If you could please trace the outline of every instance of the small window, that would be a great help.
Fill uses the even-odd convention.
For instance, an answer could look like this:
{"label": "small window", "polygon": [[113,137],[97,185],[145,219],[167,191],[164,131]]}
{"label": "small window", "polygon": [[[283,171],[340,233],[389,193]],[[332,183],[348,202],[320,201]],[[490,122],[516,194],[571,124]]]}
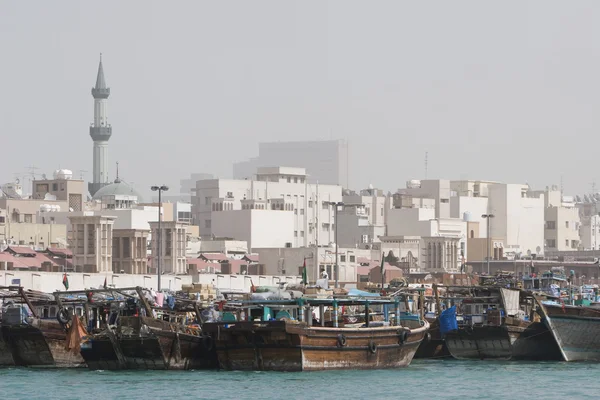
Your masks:
{"label": "small window", "polygon": [[569,228],[569,221],[565,221],[565,227],[568,228]]}
{"label": "small window", "polygon": [[300,215],[305,215],[305,210],[304,209],[300,209]]}
{"label": "small window", "polygon": [[294,183],[298,183],[298,178],[296,177],[294,177]]}
{"label": "small window", "polygon": [[329,204],[326,202],[322,202],[322,209],[324,210],[328,210],[329,208]]}
{"label": "small window", "polygon": [[340,255],[340,262],[345,262],[346,260],[346,256],[344,255]]}
{"label": "small window", "polygon": [[474,230],[471,230],[470,233],[470,238],[474,238]]}
{"label": "small window", "polygon": [[298,209],[295,208],[294,210],[294,214],[297,215],[298,213]]}
{"label": "small window", "polygon": [[349,260],[350,258],[350,262],[355,262],[355,257],[354,255],[350,255]]}
{"label": "small window", "polygon": [[313,202],[311,199],[308,203],[308,207],[311,208],[313,207]]}
{"label": "small window", "polygon": [[287,183],[291,183],[291,177],[287,177]]}
{"label": "small window", "polygon": [[294,237],[298,237],[298,231],[294,231]]}
{"label": "small window", "polygon": [[569,246],[569,240],[567,240],[569,239],[565,240],[565,245],[568,246]]}
{"label": "small window", "polygon": [[303,231],[301,231],[300,234],[301,237],[305,237],[305,232]]}
{"label": "small window", "polygon": [[52,190],[54,191],[58,191],[58,185],[57,183],[53,183],[52,186]]}

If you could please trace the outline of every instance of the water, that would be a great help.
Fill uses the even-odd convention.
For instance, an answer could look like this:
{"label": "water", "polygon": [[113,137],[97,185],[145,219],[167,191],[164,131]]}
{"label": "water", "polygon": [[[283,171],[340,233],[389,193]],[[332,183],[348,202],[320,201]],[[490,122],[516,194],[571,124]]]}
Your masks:
{"label": "water", "polygon": [[0,399],[143,399],[150,400],[183,398],[192,399],[286,399],[346,398],[354,400],[370,398],[385,399],[507,399],[559,399],[598,398],[600,386],[597,378],[600,373],[600,364],[547,362],[543,363],[467,361],[427,361],[415,360],[408,368],[395,370],[363,371],[338,371],[294,373],[259,372],[187,371],[128,371],[122,372],[75,370],[37,370],[14,368],[0,370]]}

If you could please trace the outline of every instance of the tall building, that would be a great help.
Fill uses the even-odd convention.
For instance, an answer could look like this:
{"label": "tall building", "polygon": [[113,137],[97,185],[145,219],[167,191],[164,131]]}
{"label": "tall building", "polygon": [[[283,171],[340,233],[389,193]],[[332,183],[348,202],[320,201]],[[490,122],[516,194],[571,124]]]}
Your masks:
{"label": "tall building", "polygon": [[253,175],[257,168],[283,166],[302,168],[306,170],[308,183],[339,185],[348,188],[348,143],[344,140],[331,140],[327,141],[270,142],[259,143],[259,156],[243,162],[233,164],[233,179],[253,179]]}
{"label": "tall building", "polygon": [[255,179],[243,180],[215,179],[197,181],[192,206],[193,223],[199,226],[200,235],[204,238],[216,237],[228,237],[239,240],[245,240],[250,248],[297,247],[328,244],[334,241],[335,208],[329,203],[342,201],[342,187],[335,185],[308,184],[305,169],[286,167],[258,168]]}
{"label": "tall building", "polygon": [[100,59],[95,87],[91,91],[94,101],[94,121],[90,128],[90,135],[94,143],[93,148],[93,182],[88,185],[89,192],[93,196],[101,188],[109,184],[108,167],[108,141],[112,134],[112,127],[108,124],[107,115],[107,100],[110,94],[110,89],[107,87],[103,70],[102,57],[100,54]]}

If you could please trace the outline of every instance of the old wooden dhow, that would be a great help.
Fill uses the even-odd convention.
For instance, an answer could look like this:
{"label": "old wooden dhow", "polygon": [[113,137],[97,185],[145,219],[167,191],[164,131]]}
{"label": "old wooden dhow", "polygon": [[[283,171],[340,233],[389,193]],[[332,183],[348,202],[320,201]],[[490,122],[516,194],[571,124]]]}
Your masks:
{"label": "old wooden dhow", "polygon": [[[362,369],[395,368],[408,366],[421,342],[425,339],[429,326],[428,322],[418,318],[402,318],[398,299],[315,299],[301,298],[296,300],[266,301],[248,301],[241,303],[235,316],[226,321],[207,323],[202,328],[213,337],[220,367],[227,370],[298,371],[341,369]],[[349,324],[344,322],[345,311],[354,307],[360,309],[364,322]],[[380,321],[372,320],[375,315],[381,316]],[[313,313],[319,315],[319,319],[313,317]],[[328,314],[331,320],[326,322]]]}

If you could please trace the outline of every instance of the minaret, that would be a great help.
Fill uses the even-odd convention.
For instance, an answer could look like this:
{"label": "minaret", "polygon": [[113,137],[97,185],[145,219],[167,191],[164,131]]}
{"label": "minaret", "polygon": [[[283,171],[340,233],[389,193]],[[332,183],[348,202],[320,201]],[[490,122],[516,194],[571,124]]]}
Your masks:
{"label": "minaret", "polygon": [[90,128],[90,135],[94,141],[93,152],[93,182],[88,185],[91,197],[102,187],[109,184],[108,167],[108,141],[112,134],[112,127],[108,124],[107,117],[107,100],[110,94],[110,90],[106,85],[103,68],[102,59],[102,54],[100,54],[100,59],[95,87],[91,91],[94,101],[94,121]]}

